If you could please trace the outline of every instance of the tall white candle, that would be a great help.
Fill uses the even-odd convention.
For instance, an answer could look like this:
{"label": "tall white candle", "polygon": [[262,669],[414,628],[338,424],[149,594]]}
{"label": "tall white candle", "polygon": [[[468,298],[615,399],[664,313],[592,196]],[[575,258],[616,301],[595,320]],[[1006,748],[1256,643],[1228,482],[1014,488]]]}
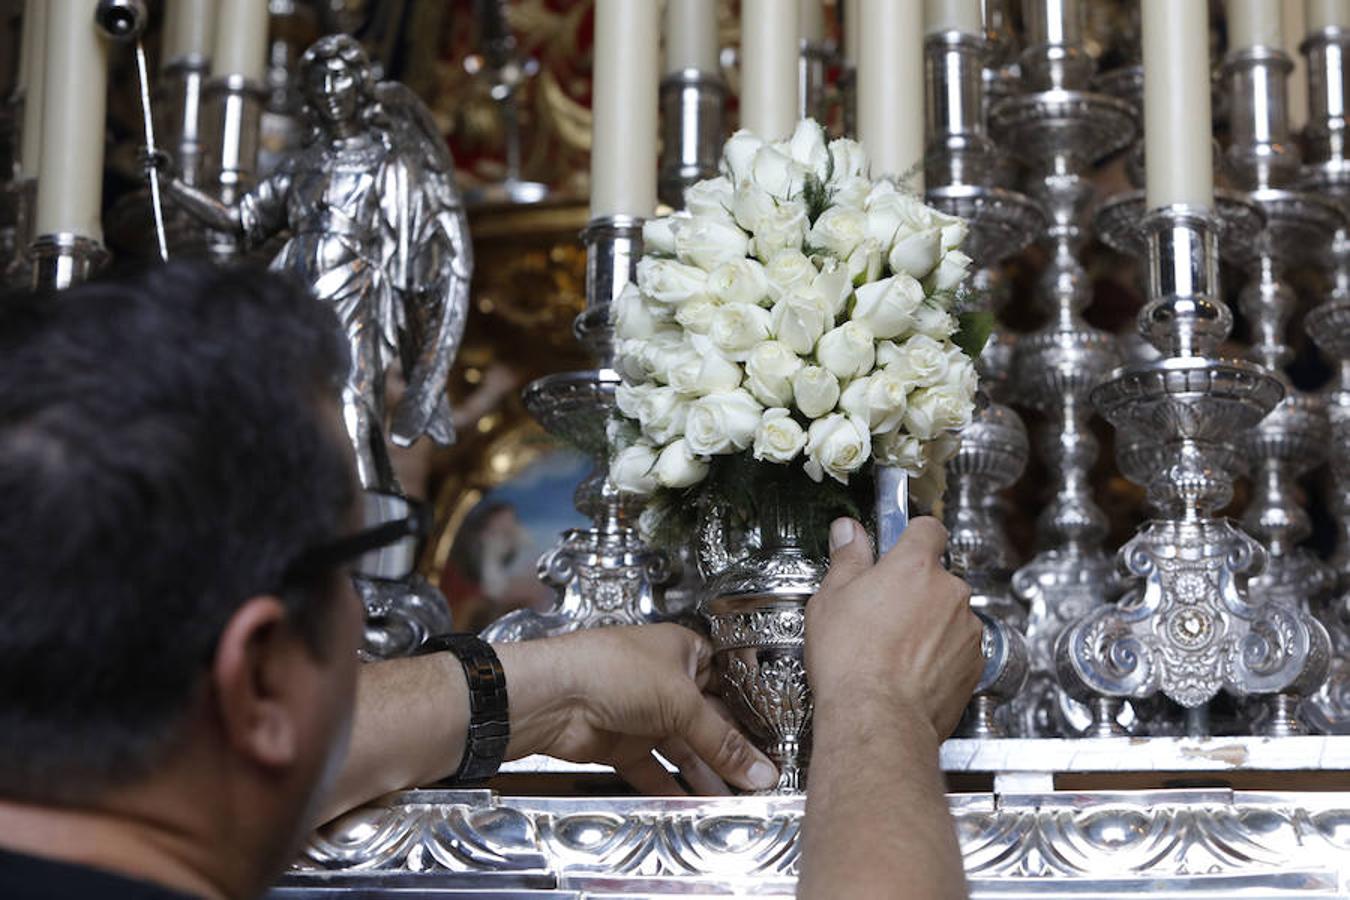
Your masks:
{"label": "tall white candle", "polygon": [[44,61],[48,0],[27,0],[24,8],[21,39],[19,74],[24,101],[20,140],[19,178],[24,179],[36,178],[40,172],[45,70]]}
{"label": "tall white candle", "polygon": [[845,65],[852,67],[856,67],[858,59],[858,49],[861,31],[860,12],[860,0],[843,0],[844,4],[843,21],[843,54]]}
{"label": "tall white candle", "polygon": [[857,88],[858,137],[870,158],[873,175],[909,176],[908,184],[922,191],[925,115],[925,83],[922,52],[923,18],[920,0],[861,0],[860,9],[863,26],[860,36]]}
{"label": "tall white candle", "polygon": [[212,0],[170,0],[166,4],[161,61],[165,65],[187,58],[205,59],[210,56],[215,22],[217,14]]}
{"label": "tall white candle", "polygon": [[1318,32],[1332,27],[1341,28],[1350,27],[1350,0],[1306,0],[1305,6],[1306,24],[1308,32]]}
{"label": "tall white candle", "polygon": [[717,0],[667,0],[665,16],[665,72],[670,73],[693,70],[709,74],[720,73],[717,13]]}
{"label": "tall white candle", "polygon": [[795,128],[799,103],[798,55],[799,51],[800,11],[798,4],[784,0],[742,0],[742,18],[740,125],[767,140],[788,138]]}
{"label": "tall white candle", "polygon": [[1264,46],[1283,49],[1281,4],[1286,0],[1226,0],[1225,6],[1228,26],[1228,47],[1230,53],[1254,46]]}
{"label": "tall white candle", "polygon": [[621,215],[648,217],[654,212],[656,203],[658,77],[659,73],[658,34],[659,4],[646,0],[596,0],[592,103],[593,115],[591,166],[591,218]]}
{"label": "tall white candle", "polygon": [[1293,68],[1287,79],[1288,109],[1289,126],[1292,132],[1301,131],[1307,123],[1309,114],[1309,104],[1306,59],[1298,48],[1306,35],[1307,31],[1304,5],[1297,2],[1284,2],[1282,6],[1282,28],[1285,52],[1293,63]]}
{"label": "tall white candle", "polygon": [[43,0],[48,7],[44,61],[44,87],[40,167],[34,235],[67,233],[102,241],[101,212],[107,77],[107,43],[94,22],[99,0]]}
{"label": "tall white candle", "polygon": [[1145,142],[1147,165],[1146,205],[1150,209],[1177,204],[1213,208],[1209,42],[1207,3],[1170,0],[1142,0]]}
{"label": "tall white candle", "polygon": [[801,40],[812,43],[818,43],[824,40],[825,30],[823,0],[799,0],[799,35]]}
{"label": "tall white candle", "polygon": [[212,60],[212,75],[217,76],[242,75],[247,79],[261,84],[265,81],[267,60],[269,19],[268,0],[219,0]]}
{"label": "tall white candle", "polygon": [[924,0],[924,14],[925,32],[929,34],[953,31],[969,34],[983,35],[984,31],[982,10],[980,0]]}

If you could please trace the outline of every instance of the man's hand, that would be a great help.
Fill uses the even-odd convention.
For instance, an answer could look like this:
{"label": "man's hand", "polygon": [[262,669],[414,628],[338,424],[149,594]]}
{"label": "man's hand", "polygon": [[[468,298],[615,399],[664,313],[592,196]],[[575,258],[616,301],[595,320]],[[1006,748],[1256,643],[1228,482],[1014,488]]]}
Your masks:
{"label": "man's hand", "polygon": [[877,703],[881,709],[930,724],[938,741],[947,737],[957,724],[982,671],[981,624],[969,607],[970,587],[943,569],[940,560],[947,534],[937,519],[923,517],[912,520],[898,544],[874,566],[869,541],[862,527],[851,519],[839,519],[830,527],[831,567],[822,587],[806,607],[806,663],[817,703]]}
{"label": "man's hand", "polygon": [[684,790],[652,754],[656,750],[679,767],[686,782],[698,793],[726,793],[728,784],[745,789],[768,789],[777,783],[775,766],[738,731],[716,699],[704,693],[713,676],[711,647],[700,635],[673,624],[588,630],[553,639],[494,645],[506,673],[511,709],[511,734],[508,759],[539,752],[570,761],[608,763],[637,790],[650,794],[683,794]]}

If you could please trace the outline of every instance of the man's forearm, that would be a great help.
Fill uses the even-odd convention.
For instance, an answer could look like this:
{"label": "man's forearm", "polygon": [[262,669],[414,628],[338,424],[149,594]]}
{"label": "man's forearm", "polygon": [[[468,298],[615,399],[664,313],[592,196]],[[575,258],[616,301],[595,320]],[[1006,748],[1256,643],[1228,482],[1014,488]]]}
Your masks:
{"label": "man's forearm", "polygon": [[805,828],[805,851],[798,896],[812,900],[844,896],[855,898],[898,897],[959,898],[967,896],[962,862],[938,764],[938,739],[923,716],[896,710],[886,701],[821,697],[817,702]]}

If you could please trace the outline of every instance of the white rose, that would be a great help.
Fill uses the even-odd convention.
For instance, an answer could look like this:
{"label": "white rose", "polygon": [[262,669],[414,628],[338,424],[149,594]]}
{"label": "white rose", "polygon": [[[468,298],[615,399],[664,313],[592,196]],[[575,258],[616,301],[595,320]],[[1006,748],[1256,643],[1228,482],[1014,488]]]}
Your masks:
{"label": "white rose", "polygon": [[628,447],[618,453],[611,463],[608,480],[620,491],[646,496],[656,490],[658,483],[653,470],[657,460],[656,449],[649,444],[639,443]]}
{"label": "white rose", "polygon": [[706,477],[709,468],[708,463],[697,458],[691,451],[686,440],[682,438],[673,442],[662,449],[655,464],[654,475],[661,486],[668,488],[682,488],[692,486]]}
{"label": "white rose", "polygon": [[791,158],[802,166],[819,181],[824,182],[830,173],[831,153],[826,143],[824,128],[812,119],[802,119],[798,123],[789,142],[788,148]]}
{"label": "white rose", "polygon": [[838,404],[840,409],[867,422],[869,428],[874,435],[894,431],[903,419],[910,385],[899,378],[885,371],[879,371],[869,376],[853,380],[842,392]]}
{"label": "white rose", "polygon": [[882,271],[883,257],[881,245],[874,238],[865,238],[849,256],[846,265],[848,275],[854,285],[861,285],[879,280]]}
{"label": "white rose", "polygon": [[870,329],[864,324],[853,320],[824,333],[816,346],[816,355],[820,365],[832,372],[842,381],[867,374],[872,370],[875,360],[875,339]]}
{"label": "white rose", "polygon": [[766,341],[753,349],[746,362],[746,386],[757,399],[768,406],[785,406],[792,401],[792,378],[804,365],[801,359],[790,347],[778,341]]}
{"label": "white rose", "polygon": [[792,385],[794,401],[799,411],[808,418],[815,419],[833,410],[840,397],[840,386],[838,378],[831,372],[819,366],[804,366],[792,377]]}
{"label": "white rose", "polygon": [[940,229],[931,228],[907,233],[902,231],[893,244],[887,260],[894,273],[904,273],[920,280],[928,275],[937,265],[942,254]]}
{"label": "white rose", "polygon": [[755,155],[765,142],[758,136],[747,130],[741,129],[731,136],[724,145],[721,169],[737,185],[748,180]]}
{"label": "white rose", "polygon": [[809,224],[805,207],[797,203],[785,203],[778,206],[757,223],[754,232],[754,255],[762,262],[768,263],[778,252],[789,249],[801,251]]}
{"label": "white rose", "polygon": [[808,172],[806,168],[786,153],[771,145],[764,145],[756,152],[751,169],[751,178],[755,184],[779,200],[793,200],[802,193]]}
{"label": "white rose", "polygon": [[924,302],[924,293],[921,285],[909,275],[898,274],[888,278],[861,285],[854,290],[856,300],[852,315],[852,320],[866,325],[878,339],[887,339],[901,335],[914,327],[914,317]]}
{"label": "white rose", "polygon": [[656,387],[644,393],[637,403],[636,415],[644,435],[656,444],[665,444],[683,435],[688,412],[688,402],[682,399],[673,387]]}
{"label": "white rose", "polygon": [[913,319],[913,330],[918,333],[926,335],[941,340],[945,340],[955,333],[958,327],[956,319],[949,313],[933,302],[925,302],[915,311]]}
{"label": "white rose", "polygon": [[658,303],[678,305],[697,297],[706,297],[707,275],[702,269],[671,260],[645,257],[637,265],[638,286],[646,297]]}
{"label": "white rose", "polygon": [[675,226],[678,220],[675,215],[645,220],[643,224],[643,253],[652,255],[675,256]]}
{"label": "white rose", "polygon": [[867,216],[862,211],[842,206],[832,206],[821,213],[808,232],[806,240],[809,246],[821,249],[833,254],[840,259],[846,259],[867,236]]}
{"label": "white rose", "polygon": [[910,394],[904,420],[905,428],[913,435],[922,440],[930,440],[943,431],[965,428],[970,422],[973,411],[973,402],[959,390],[945,384],[915,390]]}
{"label": "white rose", "polygon": [[658,371],[658,377],[664,373],[664,381],[684,396],[699,397],[709,394],[733,390],[741,384],[742,371],[740,366],[714,353],[703,354],[689,346],[680,352],[672,355],[663,372]]}
{"label": "white rose", "polygon": [[702,217],[734,224],[732,212],[733,206],[733,187],[731,181],[725,176],[695,182],[684,190],[685,209],[695,217]]}
{"label": "white rose", "polygon": [[645,394],[654,388],[651,384],[634,384],[622,381],[615,389],[615,398],[616,406],[623,415],[634,420],[638,419],[638,409]]}
{"label": "white rose", "polygon": [[878,347],[878,365],[884,365],[884,370],[913,388],[930,387],[946,380],[951,360],[943,343],[927,335],[917,334],[897,345],[892,343],[886,348]]}
{"label": "white rose", "polygon": [[871,181],[864,177],[850,177],[838,182],[831,187],[829,196],[830,204],[863,211],[863,205],[871,188]]}
{"label": "white rose", "polygon": [[677,224],[675,231],[677,256],[681,261],[698,267],[706,272],[721,264],[746,257],[749,239],[739,227],[726,221],[701,217],[695,217]]}
{"label": "white rose", "polygon": [[811,353],[824,333],[833,324],[833,316],[827,300],[816,291],[807,288],[793,290],[783,295],[774,305],[771,315],[771,330],[773,335],[797,354],[804,355]]}
{"label": "white rose", "polygon": [[711,327],[708,333],[714,344],[731,359],[742,362],[754,347],[769,339],[771,323],[770,312],[762,307],[748,304],[729,304],[719,307],[713,317]]}
{"label": "white rose", "polygon": [[611,318],[617,339],[644,339],[652,336],[657,329],[669,321],[669,309],[655,306],[645,300],[636,286],[630,283],[623,290],[611,307]]}
{"label": "white rose", "polygon": [[960,451],[962,440],[960,433],[945,432],[924,444],[925,465],[929,467],[944,466]]}
{"label": "white rose", "polygon": [[616,342],[616,359],[617,369],[623,378],[634,383],[647,381],[657,376],[658,371],[662,370],[666,356],[678,350],[686,344],[685,334],[680,328],[663,326],[648,338],[620,340]]}
{"label": "white rose", "polygon": [[[961,223],[960,219],[946,215],[925,205],[910,194],[896,190],[893,185],[883,181],[874,186],[864,204],[869,224],[869,236],[877,239],[888,252],[892,244],[900,237],[916,231],[921,231],[933,228],[941,229],[947,226]],[[950,236],[956,236],[955,230]]]}
{"label": "white rose", "polygon": [[711,298],[703,297],[697,297],[677,307],[674,317],[675,321],[687,331],[696,334],[706,334],[710,331],[715,315],[722,305]]}
{"label": "white rose", "polygon": [[969,224],[963,219],[939,213],[941,223],[942,243],[943,251],[948,252],[955,250],[964,242],[969,230]]}
{"label": "white rose", "polygon": [[752,443],[763,409],[762,405],[743,389],[708,394],[691,404],[685,426],[685,439],[691,452],[701,456],[729,453],[746,449]]}
{"label": "white rose", "polygon": [[753,447],[754,459],[779,463],[788,463],[801,452],[807,442],[807,435],[800,425],[793,419],[786,408],[771,408],[764,412],[755,436]]}
{"label": "white rose", "polygon": [[784,294],[800,287],[809,286],[817,276],[818,270],[808,257],[797,248],[780,250],[765,264],[765,271],[769,284],[771,295],[775,300]]}
{"label": "white rose", "polygon": [[761,221],[777,210],[778,202],[773,196],[749,179],[738,183],[733,194],[732,207],[735,220],[745,231],[753,232]]}
{"label": "white rose", "polygon": [[838,260],[831,258],[824,258],[819,274],[811,282],[812,290],[820,294],[827,302],[831,310],[831,315],[837,318],[843,310],[849,297],[853,292],[853,286],[846,269]]}
{"label": "white rose", "polygon": [[878,435],[874,444],[876,461],[880,464],[905,470],[913,478],[923,474],[927,459],[924,448],[924,442],[903,431],[897,430]]}
{"label": "white rose", "polygon": [[972,261],[968,255],[959,250],[950,250],[943,255],[935,270],[925,280],[924,285],[929,293],[945,293],[955,290],[966,277]]}
{"label": "white rose", "polygon": [[859,142],[847,138],[840,138],[830,141],[829,150],[833,163],[833,169],[830,180],[832,186],[848,180],[868,181],[869,167],[868,157]]}
{"label": "white rose", "polygon": [[720,265],[709,274],[708,289],[717,299],[730,304],[762,304],[769,299],[770,291],[769,280],[763,265],[754,259],[744,258]]}
{"label": "white rose", "polygon": [[973,398],[978,387],[978,374],[974,362],[958,347],[950,345],[947,352],[949,366],[946,378],[946,382],[967,397]]}
{"label": "white rose", "polygon": [[870,432],[865,422],[858,418],[833,413],[810,424],[806,448],[807,460],[804,467],[808,475],[815,481],[821,481],[826,474],[843,484],[847,484],[849,475],[863,466],[870,456],[871,450]]}

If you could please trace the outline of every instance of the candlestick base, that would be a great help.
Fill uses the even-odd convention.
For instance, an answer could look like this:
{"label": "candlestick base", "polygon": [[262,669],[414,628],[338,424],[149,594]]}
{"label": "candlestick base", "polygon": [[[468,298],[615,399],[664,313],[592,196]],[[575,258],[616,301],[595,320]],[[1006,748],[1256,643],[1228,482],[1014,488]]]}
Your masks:
{"label": "candlestick base", "polygon": [[88,280],[100,268],[108,261],[109,255],[102,243],[91,238],[70,233],[52,233],[38,236],[29,247],[29,255],[32,261],[33,288],[40,291],[63,290]]}
{"label": "candlestick base", "polygon": [[668,74],[660,84],[662,148],[658,180],[658,190],[661,201],[676,209],[683,208],[683,191],[695,182],[716,176],[725,129],[725,108],[727,86],[720,74],[710,74],[694,68]]}

